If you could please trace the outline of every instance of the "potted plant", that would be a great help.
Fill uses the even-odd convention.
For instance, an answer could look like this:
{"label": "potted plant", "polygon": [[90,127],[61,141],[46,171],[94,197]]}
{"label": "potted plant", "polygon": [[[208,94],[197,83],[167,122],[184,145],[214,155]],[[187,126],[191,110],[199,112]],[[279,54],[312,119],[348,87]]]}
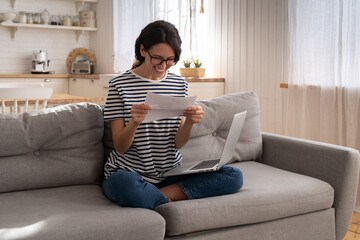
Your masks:
{"label": "potted plant", "polygon": [[[202,64],[202,62],[198,59],[189,58],[184,60],[183,59],[184,68],[180,68],[180,75],[183,77],[190,77],[197,78],[204,77],[205,73],[205,68],[201,68]],[[195,65],[193,66],[195,67],[191,68],[191,64]]]}

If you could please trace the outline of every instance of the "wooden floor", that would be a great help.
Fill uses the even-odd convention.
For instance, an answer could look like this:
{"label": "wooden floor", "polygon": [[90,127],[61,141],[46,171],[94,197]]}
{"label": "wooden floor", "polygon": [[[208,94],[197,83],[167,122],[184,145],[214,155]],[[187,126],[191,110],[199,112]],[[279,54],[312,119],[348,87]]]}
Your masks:
{"label": "wooden floor", "polygon": [[343,239],[344,240],[360,240],[360,213],[358,212],[354,212],[352,219],[351,224],[348,231],[346,235]]}

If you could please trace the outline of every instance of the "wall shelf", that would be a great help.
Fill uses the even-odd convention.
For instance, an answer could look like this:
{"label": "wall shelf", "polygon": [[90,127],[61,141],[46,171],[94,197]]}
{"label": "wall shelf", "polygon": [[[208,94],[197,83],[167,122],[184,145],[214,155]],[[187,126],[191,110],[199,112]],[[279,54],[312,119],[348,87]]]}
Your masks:
{"label": "wall shelf", "polygon": [[[76,6],[76,12],[79,12],[79,9],[86,3],[96,3],[99,1],[97,0],[71,0],[75,2]],[[13,7],[14,9],[15,5],[16,0],[11,0],[12,9]]]}
{"label": "wall shelf", "polygon": [[9,23],[1,22],[0,26],[7,27],[11,28],[11,36],[12,40],[15,39],[16,33],[20,28],[28,28],[43,29],[62,30],[69,30],[76,31],[76,41],[78,41],[82,33],[86,31],[97,31],[97,28],[82,27],[68,26],[47,25],[41,24],[31,24],[13,23]]}

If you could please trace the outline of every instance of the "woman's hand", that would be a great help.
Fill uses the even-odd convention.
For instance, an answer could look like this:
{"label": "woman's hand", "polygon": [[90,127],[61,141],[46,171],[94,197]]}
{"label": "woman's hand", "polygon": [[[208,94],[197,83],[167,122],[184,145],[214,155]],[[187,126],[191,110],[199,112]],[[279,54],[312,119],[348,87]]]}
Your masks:
{"label": "woman's hand", "polygon": [[200,122],[202,118],[204,113],[201,106],[197,105],[193,106],[191,106],[187,109],[185,110],[183,114],[186,116],[186,122],[191,123],[198,123]]}
{"label": "woman's hand", "polygon": [[137,125],[141,124],[144,120],[148,112],[148,110],[150,110],[152,109],[150,105],[144,104],[133,104],[132,106],[131,113],[133,122]]}
{"label": "woman's hand", "polygon": [[186,118],[184,122],[184,117],[181,122],[180,127],[175,137],[175,146],[178,150],[179,149],[185,145],[188,140],[189,140],[192,128],[194,123],[198,123],[200,122],[202,118],[204,113],[201,106],[197,105],[195,106],[191,106],[183,112]]}

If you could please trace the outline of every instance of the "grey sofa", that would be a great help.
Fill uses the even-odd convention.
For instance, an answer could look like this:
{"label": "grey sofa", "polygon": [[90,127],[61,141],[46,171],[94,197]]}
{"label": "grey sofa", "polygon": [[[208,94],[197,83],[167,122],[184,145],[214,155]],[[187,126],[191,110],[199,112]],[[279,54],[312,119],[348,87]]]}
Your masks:
{"label": "grey sofa", "polygon": [[345,234],[349,225],[354,207],[357,186],[359,162],[359,152],[353,149],[265,133],[261,133],[259,103],[255,93],[242,92],[200,102],[205,112],[202,122],[194,126],[191,139],[181,151],[186,161],[218,157],[228,131],[233,113],[248,110],[243,130],[231,165],[242,170],[244,177],[244,187],[235,194],[196,200],[181,201],[162,205],[153,210],[119,207],[104,197],[100,186],[105,158],[112,146],[109,124],[104,125],[102,110],[98,105],[87,103],[73,104],[17,115],[0,115],[0,239],[203,239],[259,239],[340,240]]}

